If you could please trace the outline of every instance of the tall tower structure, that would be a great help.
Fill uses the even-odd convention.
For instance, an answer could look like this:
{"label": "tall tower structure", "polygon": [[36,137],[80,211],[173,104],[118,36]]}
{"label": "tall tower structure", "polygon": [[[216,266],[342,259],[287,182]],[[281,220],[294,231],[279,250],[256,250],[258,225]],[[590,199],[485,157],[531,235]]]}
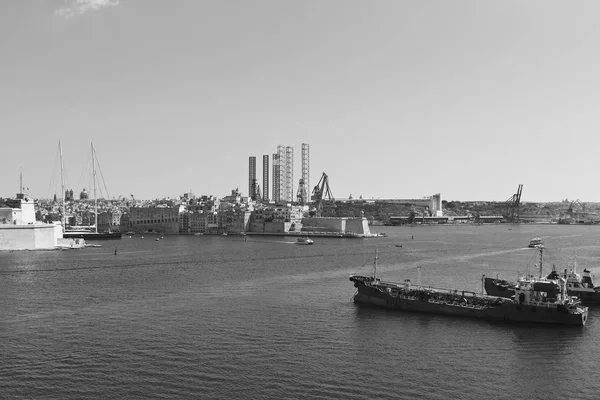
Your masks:
{"label": "tall tower structure", "polygon": [[287,200],[286,197],[286,154],[284,145],[277,145],[277,154],[279,163],[278,174],[279,185],[278,186],[278,202],[282,202]]}
{"label": "tall tower structure", "polygon": [[277,154],[273,154],[273,199],[277,202],[292,202],[294,199],[293,174],[293,167],[294,151],[292,146],[277,145]]}
{"label": "tall tower structure", "polygon": [[294,154],[293,147],[289,146],[286,146],[285,151],[285,200],[291,202],[294,200],[294,191],[293,170],[294,162],[293,164]]}
{"label": "tall tower structure", "polygon": [[310,173],[309,148],[309,144],[302,143],[301,152],[301,180],[304,186],[301,203],[306,204],[310,202],[310,194],[311,188],[309,179]]}
{"label": "tall tower structure", "polygon": [[249,159],[249,188],[248,192],[249,196],[252,200],[256,200],[256,182],[257,184],[256,175],[256,157],[254,156],[250,156]]}
{"label": "tall tower structure", "polygon": [[273,199],[275,203],[279,203],[281,201],[280,192],[281,181],[280,180],[280,163],[279,154],[277,153],[272,155],[273,163],[273,170],[272,174],[273,180],[273,187],[272,191],[273,195]]}
{"label": "tall tower structure", "polygon": [[269,155],[263,155],[263,188],[262,186],[263,192],[263,196],[262,200],[265,202],[269,202]]}

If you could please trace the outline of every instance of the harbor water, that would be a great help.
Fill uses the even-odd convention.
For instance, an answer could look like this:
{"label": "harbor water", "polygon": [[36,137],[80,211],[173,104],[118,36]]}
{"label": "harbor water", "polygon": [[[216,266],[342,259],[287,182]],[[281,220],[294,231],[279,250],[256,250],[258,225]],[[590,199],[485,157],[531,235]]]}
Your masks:
{"label": "harbor water", "polygon": [[520,225],[373,227],[389,236],[369,239],[316,238],[313,246],[296,246],[294,238],[223,236],[166,236],[162,239],[148,235],[95,243],[103,246],[78,250],[0,252],[0,399],[494,399],[596,399],[600,390],[597,361],[600,354],[600,306],[591,307],[586,327],[517,325],[435,315],[405,313],[358,306],[351,301],[356,289],[348,279],[352,273],[371,274],[375,250],[379,251],[378,278],[397,283],[409,279],[414,283],[482,292],[482,274],[516,281],[518,272],[539,274],[534,265],[537,252],[526,247],[531,239],[539,236],[546,243],[544,276],[554,263],[559,271],[576,257],[579,270],[590,269],[600,285],[600,226]]}

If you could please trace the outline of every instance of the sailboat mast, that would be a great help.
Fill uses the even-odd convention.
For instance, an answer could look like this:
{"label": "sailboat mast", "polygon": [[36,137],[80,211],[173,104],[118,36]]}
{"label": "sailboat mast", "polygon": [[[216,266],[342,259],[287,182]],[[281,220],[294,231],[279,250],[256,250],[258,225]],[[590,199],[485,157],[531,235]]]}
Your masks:
{"label": "sailboat mast", "polygon": [[66,228],[66,218],[65,199],[64,178],[64,174],[63,170],[64,170],[63,158],[62,149],[60,141],[59,142],[60,166],[61,170],[61,180],[62,202],[62,215],[63,233]]}
{"label": "sailboat mast", "polygon": [[91,143],[92,163],[93,185],[94,207],[94,216],[95,218],[94,223],[95,231],[97,234],[98,230],[97,228],[98,222],[97,204],[96,187],[96,177],[94,151],[93,142]]}

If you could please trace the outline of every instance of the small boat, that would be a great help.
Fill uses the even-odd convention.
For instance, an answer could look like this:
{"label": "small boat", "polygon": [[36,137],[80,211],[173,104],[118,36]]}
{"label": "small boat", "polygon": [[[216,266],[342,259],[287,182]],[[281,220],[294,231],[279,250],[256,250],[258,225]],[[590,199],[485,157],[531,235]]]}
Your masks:
{"label": "small boat", "polygon": [[159,241],[160,239],[161,238],[156,238],[155,241]]}
{"label": "small boat", "polygon": [[545,246],[541,238],[536,237],[531,240],[528,246],[530,248],[537,248]]}
{"label": "small boat", "polygon": [[312,239],[304,237],[298,237],[295,243],[299,245],[311,245],[314,243]]}
{"label": "small boat", "polygon": [[400,248],[404,246],[401,244],[396,244],[395,247],[400,247]]}

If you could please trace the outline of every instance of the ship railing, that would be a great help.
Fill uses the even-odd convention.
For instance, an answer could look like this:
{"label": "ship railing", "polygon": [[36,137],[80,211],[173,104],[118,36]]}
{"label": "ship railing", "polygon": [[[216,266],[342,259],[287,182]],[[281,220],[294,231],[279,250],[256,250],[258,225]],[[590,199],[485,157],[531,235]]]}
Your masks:
{"label": "ship railing", "polygon": [[483,309],[487,307],[487,305],[485,304],[477,304],[453,301],[449,301],[437,299],[429,299],[428,302],[434,304],[448,305],[456,307],[468,308],[473,309]]}

